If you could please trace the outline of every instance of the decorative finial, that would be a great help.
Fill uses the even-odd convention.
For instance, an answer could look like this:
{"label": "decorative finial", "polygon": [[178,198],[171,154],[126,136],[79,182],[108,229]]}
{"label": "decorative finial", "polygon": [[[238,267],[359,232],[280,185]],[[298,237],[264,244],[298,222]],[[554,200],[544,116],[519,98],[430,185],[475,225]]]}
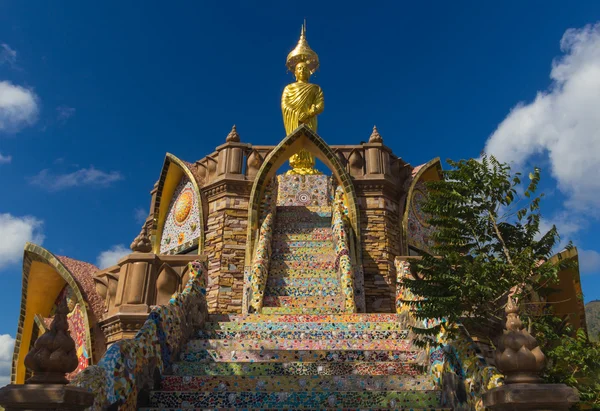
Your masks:
{"label": "decorative finial", "polygon": [[301,27],[300,37],[298,43],[294,49],[288,54],[286,64],[289,70],[293,72],[296,66],[300,62],[305,62],[307,65],[312,75],[319,67],[319,59],[317,53],[310,48],[306,39],[306,19]]}
{"label": "decorative finial", "polygon": [[502,337],[500,337],[497,350],[495,354],[496,365],[501,372],[505,375],[505,384],[522,383],[537,383],[541,381],[539,374],[544,367],[545,363],[545,357],[538,344],[535,338],[524,328],[518,314],[519,309],[518,304],[514,297],[517,291],[516,286],[510,292],[505,310],[507,315],[506,328]]}
{"label": "decorative finial", "polygon": [[379,133],[376,126],[374,126],[373,129],[372,133],[369,139],[369,143],[383,143],[383,139]]}
{"label": "decorative finial", "polygon": [[33,371],[34,375],[26,381],[26,384],[68,384],[65,374],[72,372],[77,368],[78,362],[75,343],[68,331],[69,324],[67,320],[68,308],[65,299],[58,306],[49,330],[40,336],[35,342],[34,348],[27,354],[24,361],[25,367],[29,370]]}
{"label": "decorative finial", "polygon": [[144,224],[140,233],[133,241],[130,246],[130,249],[134,252],[149,253],[152,249],[152,244],[148,234],[147,226]]}
{"label": "decorative finial", "polygon": [[234,124],[230,132],[227,136],[226,138],[226,142],[240,142],[240,137],[238,133],[235,125]]}

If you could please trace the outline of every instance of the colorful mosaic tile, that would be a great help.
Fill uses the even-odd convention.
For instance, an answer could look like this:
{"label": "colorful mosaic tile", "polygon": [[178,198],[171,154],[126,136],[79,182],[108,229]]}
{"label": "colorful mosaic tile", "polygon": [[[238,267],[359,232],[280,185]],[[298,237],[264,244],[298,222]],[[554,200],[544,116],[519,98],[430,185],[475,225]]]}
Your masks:
{"label": "colorful mosaic tile", "polygon": [[168,408],[177,407],[197,407],[214,408],[229,407],[244,408],[248,407],[255,408],[260,407],[286,409],[310,408],[323,409],[333,407],[386,407],[390,408],[403,407],[436,407],[440,402],[441,393],[437,391],[412,391],[408,390],[399,392],[371,391],[317,392],[193,392],[186,391],[180,392],[165,392],[161,391],[153,392],[150,398],[151,406]]}
{"label": "colorful mosaic tile", "polygon": [[184,362],[202,362],[206,363],[215,362],[334,362],[339,361],[346,362],[367,361],[378,362],[401,361],[407,363],[421,362],[419,358],[421,351],[380,351],[374,350],[370,351],[358,350],[262,350],[232,350],[223,349],[215,350],[187,351],[181,354],[180,359]]}
{"label": "colorful mosaic tile", "polygon": [[168,304],[154,308],[148,318],[134,338],[119,341],[111,346],[97,365],[88,367],[76,376],[71,385],[87,389],[95,394],[95,401],[91,411],[99,411],[119,402],[119,409],[132,410],[136,408],[138,392],[144,385],[152,381],[155,370],[161,372],[170,366],[196,328],[200,328],[207,313],[205,295],[206,267],[204,263],[195,262],[190,264],[190,278],[183,291],[172,298]]}
{"label": "colorful mosaic tile", "polygon": [[174,192],[169,206],[162,233],[160,244],[160,254],[167,254],[172,253],[176,250],[180,250],[183,245],[192,245],[197,241],[200,236],[200,226],[198,205],[198,201],[193,184],[185,175],[181,180]]}
{"label": "colorful mosaic tile", "polygon": [[331,177],[324,175],[309,175],[305,176],[299,175],[280,175],[278,178],[279,190],[277,198],[277,206],[329,206],[331,198]]}
{"label": "colorful mosaic tile", "polygon": [[404,364],[400,362],[352,362],[310,363],[306,362],[280,363],[223,363],[181,362],[173,365],[173,374],[181,376],[208,375],[222,375],[254,376],[279,375],[335,375],[339,376],[354,375],[402,375],[417,376],[422,373],[421,368],[413,364]]}
{"label": "colorful mosaic tile", "polygon": [[428,218],[422,210],[422,205],[427,196],[427,189],[424,182],[420,181],[414,186],[413,193],[409,206],[408,221],[408,231],[407,235],[409,244],[423,250],[430,250],[432,243],[431,234],[432,236],[432,228],[427,222]]}
{"label": "colorful mosaic tile", "polygon": [[314,392],[319,391],[386,391],[409,390],[433,390],[434,386],[425,378],[420,379],[409,376],[388,375],[384,376],[357,375],[337,376],[303,376],[281,375],[279,376],[248,376],[243,379],[233,376],[166,376],[162,378],[161,390],[166,391],[280,391]]}

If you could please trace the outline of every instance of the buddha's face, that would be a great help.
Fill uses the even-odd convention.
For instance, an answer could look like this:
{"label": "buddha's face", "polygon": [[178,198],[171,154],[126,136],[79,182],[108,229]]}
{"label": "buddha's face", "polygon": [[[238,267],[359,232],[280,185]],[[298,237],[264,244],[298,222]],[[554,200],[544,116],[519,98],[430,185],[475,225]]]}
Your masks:
{"label": "buddha's face", "polygon": [[296,65],[295,70],[295,76],[298,82],[299,81],[308,81],[310,74],[309,68],[307,67],[306,63],[301,62]]}

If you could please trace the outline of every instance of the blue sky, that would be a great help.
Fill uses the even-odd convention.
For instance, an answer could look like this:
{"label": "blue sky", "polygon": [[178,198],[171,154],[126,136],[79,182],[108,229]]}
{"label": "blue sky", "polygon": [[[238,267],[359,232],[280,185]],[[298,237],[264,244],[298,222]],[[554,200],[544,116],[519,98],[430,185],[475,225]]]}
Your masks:
{"label": "blue sky", "polygon": [[397,2],[263,2],[253,6],[248,2],[87,2],[73,1],[32,3],[0,0],[0,243],[1,301],[0,334],[15,335],[20,300],[22,244],[28,240],[36,241],[53,252],[93,263],[118,256],[139,232],[140,218],[149,210],[149,191],[158,177],[166,151],[189,161],[199,159],[221,144],[234,123],[243,141],[258,144],[276,144],[284,135],[279,105],[282,88],[293,79],[285,67],[285,57],[297,40],[302,19],[307,18],[309,44],[320,54],[321,68],[312,79],[324,89],[326,106],[319,120],[319,133],[329,144],[355,144],[368,139],[374,123],[393,152],[416,166],[435,157],[459,159],[478,156],[484,148],[521,168],[542,166],[547,197],[543,208],[545,225],[556,223],[566,239],[573,239],[582,254],[582,279],[586,301],[600,298],[600,250],[598,210],[600,203],[600,121],[597,114],[600,95],[600,3],[589,1],[566,7],[560,2],[424,2],[412,4]]}

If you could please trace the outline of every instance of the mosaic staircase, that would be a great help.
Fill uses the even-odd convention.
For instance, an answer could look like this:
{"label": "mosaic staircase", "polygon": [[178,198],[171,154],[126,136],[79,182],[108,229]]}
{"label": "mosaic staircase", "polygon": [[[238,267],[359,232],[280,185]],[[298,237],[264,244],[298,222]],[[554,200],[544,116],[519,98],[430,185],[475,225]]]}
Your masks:
{"label": "mosaic staircase", "polygon": [[173,365],[171,375],[163,376],[161,390],[150,392],[148,410],[193,409],[349,409],[441,410],[441,392],[434,389],[431,377],[418,365],[424,360],[422,351],[412,345],[396,314],[260,315],[230,316],[227,321],[211,322],[188,343],[178,362]]}
{"label": "mosaic staircase", "polygon": [[263,314],[316,313],[335,313],[344,311],[339,276],[335,268],[335,256],[331,224],[331,206],[277,206],[272,242],[272,253],[262,312]]}

